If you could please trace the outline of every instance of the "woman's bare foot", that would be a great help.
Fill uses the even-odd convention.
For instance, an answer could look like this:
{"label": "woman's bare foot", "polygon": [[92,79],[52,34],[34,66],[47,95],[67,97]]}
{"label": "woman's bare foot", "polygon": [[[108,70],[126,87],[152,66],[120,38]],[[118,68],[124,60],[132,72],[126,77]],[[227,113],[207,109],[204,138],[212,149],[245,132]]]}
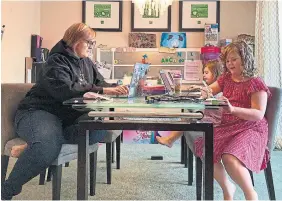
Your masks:
{"label": "woman's bare foot", "polygon": [[14,157],[18,158],[25,149],[26,149],[27,145],[28,144],[25,144],[21,145],[13,146],[11,152],[11,156]]}
{"label": "woman's bare foot", "polygon": [[170,137],[164,137],[156,136],[156,139],[158,142],[159,143],[166,146],[170,148],[172,147],[173,143],[169,138]]}
{"label": "woman's bare foot", "polygon": [[236,189],[236,187],[231,181],[228,185],[226,190],[223,190],[224,201],[225,200],[233,200]]}

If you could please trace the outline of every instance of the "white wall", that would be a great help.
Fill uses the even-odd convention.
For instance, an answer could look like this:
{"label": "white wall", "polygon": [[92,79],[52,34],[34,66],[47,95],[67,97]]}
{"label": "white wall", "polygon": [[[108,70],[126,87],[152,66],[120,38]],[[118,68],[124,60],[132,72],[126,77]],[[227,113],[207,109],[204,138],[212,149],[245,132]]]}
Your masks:
{"label": "white wall", "polygon": [[[57,41],[61,39],[66,29],[70,24],[82,21],[82,1],[45,1],[41,3],[41,34],[44,39],[43,42],[44,47],[51,48],[54,46]],[[221,1],[221,8],[220,12],[221,24],[221,38],[233,38],[242,33],[254,35],[255,33],[255,1]],[[130,31],[131,1],[123,1],[123,32],[97,32],[97,44],[103,44],[111,47],[115,47],[122,46],[120,47],[128,46],[128,35]],[[204,34],[192,32],[187,33],[187,47],[201,47],[204,43]],[[178,15],[179,2],[174,0],[172,7],[172,32],[178,32],[178,23],[179,19]],[[157,44],[159,44],[161,33],[156,33],[157,37]],[[68,12],[62,12],[67,7]]]}
{"label": "white wall", "polygon": [[1,24],[6,26],[1,45],[1,57],[2,55],[1,64],[1,82],[4,83],[10,82],[13,83],[24,83],[25,63],[25,57],[30,57],[31,34],[40,34],[40,1],[34,1],[31,2],[27,1],[2,1],[1,4],[2,4],[1,15],[2,20]]}
{"label": "white wall", "polygon": [[[24,58],[30,56],[30,52],[31,34],[40,34],[43,38],[43,47],[52,48],[57,41],[61,39],[66,29],[73,23],[82,21],[82,1],[3,1],[1,10],[2,20],[2,24],[6,24],[6,29],[1,46],[2,50],[2,63],[1,61],[2,82],[24,82],[24,73],[25,71]],[[251,1],[240,1],[236,2],[228,1],[221,1],[221,38],[233,38],[242,33],[254,35],[255,23],[255,2]],[[117,32],[113,33],[107,32],[97,32],[97,43],[107,45],[113,47],[128,45],[128,34],[130,31],[130,1],[125,1],[123,7],[123,32]],[[202,46],[204,42],[203,37],[203,33],[187,33],[188,42],[187,47],[198,47]],[[172,32],[178,32],[178,6],[179,2],[175,1],[172,6]],[[157,44],[159,44],[161,33],[156,33],[157,37]]]}

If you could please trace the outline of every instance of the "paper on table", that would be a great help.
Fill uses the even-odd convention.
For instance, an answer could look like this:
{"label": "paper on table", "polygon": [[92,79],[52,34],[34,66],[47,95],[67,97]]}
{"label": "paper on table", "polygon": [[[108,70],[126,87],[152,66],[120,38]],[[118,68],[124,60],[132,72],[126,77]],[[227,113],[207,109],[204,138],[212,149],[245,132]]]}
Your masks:
{"label": "paper on table", "polygon": [[184,67],[184,79],[188,81],[200,81],[202,76],[202,71],[201,73],[202,65],[202,64],[200,60],[196,60],[192,61],[188,60],[185,60]]}
{"label": "paper on table", "polygon": [[110,79],[111,75],[111,70],[106,68],[98,68],[99,73],[106,79]]}

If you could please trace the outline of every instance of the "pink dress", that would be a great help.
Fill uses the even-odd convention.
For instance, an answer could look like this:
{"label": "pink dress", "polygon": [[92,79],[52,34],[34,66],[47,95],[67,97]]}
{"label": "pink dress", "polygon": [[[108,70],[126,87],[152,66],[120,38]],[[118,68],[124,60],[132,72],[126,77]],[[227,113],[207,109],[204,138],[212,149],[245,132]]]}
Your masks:
{"label": "pink dress", "polygon": [[[216,127],[214,127],[214,164],[220,161],[223,153],[230,154],[236,157],[250,170],[254,172],[258,172],[266,167],[269,157],[269,153],[267,149],[268,135],[268,124],[265,118],[261,120],[255,121],[242,120],[237,117],[230,114],[223,113],[221,123]],[[251,94],[260,91],[266,91],[269,98],[271,94],[269,90],[262,79],[256,77],[244,82],[234,82],[231,77],[231,73],[224,73],[217,81],[225,97],[229,99],[231,105],[244,108],[251,108]],[[201,157],[203,153],[203,138],[197,138],[194,145],[196,151],[196,155]]]}

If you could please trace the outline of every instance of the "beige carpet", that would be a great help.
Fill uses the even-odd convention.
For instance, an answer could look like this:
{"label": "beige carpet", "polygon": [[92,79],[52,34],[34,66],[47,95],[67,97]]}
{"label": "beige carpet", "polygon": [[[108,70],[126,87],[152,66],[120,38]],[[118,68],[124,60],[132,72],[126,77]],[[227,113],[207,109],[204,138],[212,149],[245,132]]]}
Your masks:
{"label": "beige carpet", "polygon": [[[105,150],[105,145],[101,146],[98,152],[98,165],[96,195],[88,197],[92,200],[196,200],[195,189],[195,182],[192,187],[187,185],[187,169],[179,163],[180,159],[180,145],[175,145],[172,149],[159,145],[146,145],[122,144],[121,163],[121,170],[115,169],[115,163],[113,164],[112,179],[112,184],[107,186],[106,181]],[[51,181],[43,186],[38,186],[39,178],[38,176],[24,186],[22,193],[14,198],[16,200],[49,200],[52,198],[51,193]],[[66,200],[76,200],[76,161],[70,162],[70,167],[63,168],[61,199]],[[282,152],[275,151],[272,156],[272,166],[274,177],[276,196],[277,200],[282,200],[282,165],[281,161],[282,157]],[[263,172],[254,175],[255,183],[255,187],[258,193],[260,200],[268,200],[268,195]],[[218,186],[215,182],[215,200],[222,200],[222,193]],[[149,159],[153,155],[162,155],[165,159],[161,161],[153,161]],[[242,191],[237,189],[235,199],[240,200],[244,199]],[[9,172],[15,161],[11,159],[8,170]]]}

